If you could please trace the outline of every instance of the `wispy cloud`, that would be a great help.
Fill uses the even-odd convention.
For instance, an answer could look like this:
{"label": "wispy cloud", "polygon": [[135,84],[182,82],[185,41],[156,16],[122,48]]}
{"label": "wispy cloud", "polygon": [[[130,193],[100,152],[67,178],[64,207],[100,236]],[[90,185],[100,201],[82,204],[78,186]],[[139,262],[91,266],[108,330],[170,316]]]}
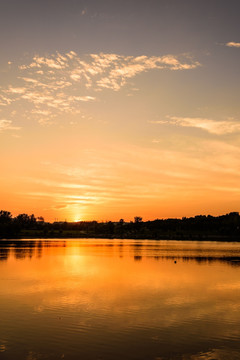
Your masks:
{"label": "wispy cloud", "polygon": [[0,120],[0,133],[6,130],[19,130],[22,128],[18,127],[14,126],[13,127],[12,122],[11,120],[1,119]]}
{"label": "wispy cloud", "polygon": [[185,127],[192,127],[201,129],[213,134],[217,135],[221,135],[228,134],[240,131],[240,123],[237,122],[232,120],[231,118],[224,121],[219,121],[211,119],[205,118],[178,117],[174,116],[168,116],[168,120],[150,121],[150,123],[161,124],[170,124]]}
{"label": "wispy cloud", "polygon": [[[197,196],[201,199],[203,193],[209,196],[214,192],[228,197],[240,192],[239,179],[240,149],[226,144],[219,140],[205,139],[200,138],[192,149],[190,144],[187,149],[174,149],[170,151],[160,144],[153,148],[145,148],[130,146],[119,147],[119,150],[108,146],[104,149],[96,149],[89,152],[85,152],[83,157],[74,164],[48,163],[44,164],[45,170],[36,178],[24,178],[24,184],[28,184],[23,196],[35,199],[46,199],[51,206],[64,206],[68,209],[69,213],[84,209],[84,213],[93,218],[98,211],[99,215],[105,208],[118,207],[126,210],[132,206],[136,209],[136,204],[146,203],[150,206],[156,206],[160,199],[164,202],[175,201],[181,193],[183,200]],[[204,149],[208,149],[206,154]]]}
{"label": "wispy cloud", "polygon": [[102,76],[100,80],[97,80],[97,86],[101,88],[108,88],[117,91],[127,83],[127,80],[134,77],[140,73],[148,71],[154,69],[185,70],[189,69],[193,69],[201,65],[197,61],[193,61],[193,59],[186,61],[188,59],[181,60],[171,55],[159,57],[151,56],[153,57],[141,56],[136,57],[130,56],[125,57],[113,54],[101,54],[99,55],[91,55],[94,59],[93,63],[95,71],[99,71],[103,74],[107,72],[107,74]]}
{"label": "wispy cloud", "polygon": [[[26,112],[23,116],[34,118],[41,123],[51,122],[59,115],[68,113],[73,114],[78,114],[82,109],[82,102],[95,101],[97,92],[107,89],[118,91],[129,82],[129,80],[141,73],[155,69],[160,70],[167,69],[171,71],[182,70],[189,70],[200,66],[200,63],[187,55],[177,56],[172,55],[158,56],[127,56],[115,54],[91,54],[83,56],[79,56],[73,51],[63,54],[57,53],[47,56],[35,55],[28,63],[22,64],[16,67],[13,63],[9,69],[11,73],[12,82],[6,87],[0,89],[0,106],[14,110],[20,102],[21,109],[27,108]],[[26,106],[22,106],[24,102]]]}
{"label": "wispy cloud", "polygon": [[9,105],[11,104],[13,100],[10,98],[0,93],[0,106],[4,106],[4,107]]}
{"label": "wispy cloud", "polygon": [[225,44],[226,46],[231,47],[240,48],[240,43],[238,42],[229,42]]}

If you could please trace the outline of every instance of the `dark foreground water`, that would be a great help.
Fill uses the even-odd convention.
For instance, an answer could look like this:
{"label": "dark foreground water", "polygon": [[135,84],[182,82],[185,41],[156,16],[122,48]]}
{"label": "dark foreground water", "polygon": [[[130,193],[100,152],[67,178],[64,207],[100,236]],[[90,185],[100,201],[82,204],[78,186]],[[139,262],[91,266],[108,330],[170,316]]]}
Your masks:
{"label": "dark foreground water", "polygon": [[240,243],[119,240],[82,240],[45,240],[0,242],[0,359],[6,360],[77,359],[89,360],[96,359],[108,360],[149,359],[161,360],[168,359],[195,360],[240,360]]}

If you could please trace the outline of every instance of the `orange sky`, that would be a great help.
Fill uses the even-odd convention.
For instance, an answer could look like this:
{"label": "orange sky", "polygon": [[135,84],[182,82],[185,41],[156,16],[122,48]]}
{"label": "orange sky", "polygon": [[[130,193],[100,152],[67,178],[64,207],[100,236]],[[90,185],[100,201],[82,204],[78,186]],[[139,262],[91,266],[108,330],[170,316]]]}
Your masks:
{"label": "orange sky", "polygon": [[[193,216],[199,214],[221,215],[231,211],[239,211],[240,191],[240,153],[239,64],[240,56],[239,21],[235,16],[238,6],[226,9],[223,4],[217,8],[207,4],[189,5],[187,14],[177,1],[173,1],[171,6],[162,7],[164,2],[153,1],[150,8],[129,6],[128,11],[111,6],[100,9],[98,4],[93,1],[91,5],[78,8],[74,14],[70,6],[60,7],[55,12],[49,5],[47,18],[45,1],[36,12],[31,6],[27,14],[23,8],[5,7],[1,13],[2,21],[0,27],[8,20],[7,26],[12,26],[4,39],[4,45],[0,61],[1,82],[0,93],[0,134],[1,166],[0,187],[1,209],[11,211],[14,216],[20,213],[36,214],[50,221],[59,220],[131,220],[136,216],[142,216],[143,220],[171,217]],[[22,14],[12,22],[12,16],[18,10]]]}

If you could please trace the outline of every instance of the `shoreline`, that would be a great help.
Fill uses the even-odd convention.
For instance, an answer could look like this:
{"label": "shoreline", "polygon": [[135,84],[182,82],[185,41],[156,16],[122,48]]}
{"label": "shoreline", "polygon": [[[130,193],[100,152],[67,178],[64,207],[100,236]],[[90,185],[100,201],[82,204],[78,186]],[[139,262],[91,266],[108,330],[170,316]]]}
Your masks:
{"label": "shoreline", "polygon": [[59,235],[53,236],[49,235],[45,236],[31,236],[23,235],[19,237],[4,237],[0,238],[0,243],[6,241],[19,241],[24,240],[29,241],[40,240],[38,241],[45,240],[80,240],[84,239],[89,240],[95,239],[104,240],[120,240],[124,241],[133,240],[138,240],[145,241],[143,240],[152,241],[193,241],[202,242],[206,241],[211,242],[240,242],[240,237],[229,237],[223,236],[221,237],[217,236],[187,237],[181,238],[183,237],[168,237],[164,236],[156,238],[134,237],[121,237],[99,236],[74,236],[70,234],[65,234],[63,235]]}

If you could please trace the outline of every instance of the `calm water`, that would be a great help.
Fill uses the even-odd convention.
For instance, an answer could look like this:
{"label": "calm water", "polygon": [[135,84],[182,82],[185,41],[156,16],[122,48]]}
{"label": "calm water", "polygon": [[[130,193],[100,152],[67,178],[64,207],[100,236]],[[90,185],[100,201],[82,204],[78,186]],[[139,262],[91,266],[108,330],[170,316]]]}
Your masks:
{"label": "calm water", "polygon": [[12,241],[0,242],[0,359],[6,360],[65,359],[100,359],[105,360],[152,359],[159,360],[170,359],[193,360],[230,360],[240,359],[240,243],[195,242],[112,240],[86,240],[56,240]]}

